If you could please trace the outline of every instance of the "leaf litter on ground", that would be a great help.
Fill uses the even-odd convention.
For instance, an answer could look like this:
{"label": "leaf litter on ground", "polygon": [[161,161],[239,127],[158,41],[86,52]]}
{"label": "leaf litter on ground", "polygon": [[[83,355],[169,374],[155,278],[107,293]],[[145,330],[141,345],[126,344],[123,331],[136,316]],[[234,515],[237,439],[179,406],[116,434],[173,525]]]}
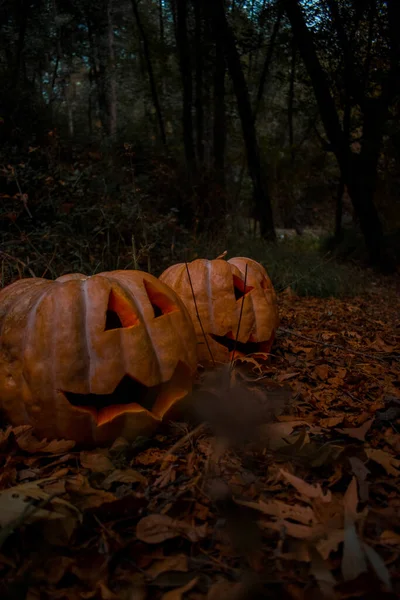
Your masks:
{"label": "leaf litter on ground", "polygon": [[132,444],[119,437],[109,449],[81,450],[68,440],[38,440],[28,425],[0,430],[0,597],[48,600],[103,599],[138,600],[287,598],[295,600],[313,598],[400,598],[400,346],[399,299],[391,289],[379,292],[376,285],[366,297],[347,300],[303,298],[283,293],[279,297],[282,322],[269,360],[260,354],[237,359],[233,365],[201,373],[192,398],[191,410],[181,422],[168,425],[152,439],[139,439]]}

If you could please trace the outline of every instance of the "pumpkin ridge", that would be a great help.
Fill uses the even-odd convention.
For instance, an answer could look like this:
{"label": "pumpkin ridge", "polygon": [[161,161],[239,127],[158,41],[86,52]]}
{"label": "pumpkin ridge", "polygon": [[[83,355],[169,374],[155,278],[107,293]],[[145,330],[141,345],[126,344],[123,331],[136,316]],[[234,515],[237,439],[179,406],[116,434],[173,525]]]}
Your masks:
{"label": "pumpkin ridge", "polygon": [[[85,279],[83,280],[79,280],[79,288],[80,292],[78,296],[81,300],[82,312],[83,312],[82,319],[82,324],[84,331],[84,343],[82,346],[82,352],[87,360],[87,367],[86,374],[88,379],[89,385],[89,394],[91,391],[92,385],[93,363],[93,358],[91,349],[89,345],[90,333],[88,330],[88,321],[87,317],[88,311],[87,307],[88,301],[88,283],[89,279]],[[82,315],[80,311],[78,311],[78,315]]]}
{"label": "pumpkin ridge", "polygon": [[[7,318],[12,309],[16,307],[19,301],[25,299],[25,288],[30,286],[24,285],[25,286],[20,285],[21,291],[16,290],[18,295],[14,296],[12,292],[15,290],[12,290],[11,294],[6,294],[6,298],[10,298],[10,304],[5,311],[0,314],[0,336],[2,335],[3,329]],[[40,288],[46,280],[44,278],[35,286],[40,289]],[[1,296],[4,295],[0,293],[0,300],[2,300]],[[27,280],[20,280],[22,284],[22,282]],[[5,290],[8,288],[4,288]]]}

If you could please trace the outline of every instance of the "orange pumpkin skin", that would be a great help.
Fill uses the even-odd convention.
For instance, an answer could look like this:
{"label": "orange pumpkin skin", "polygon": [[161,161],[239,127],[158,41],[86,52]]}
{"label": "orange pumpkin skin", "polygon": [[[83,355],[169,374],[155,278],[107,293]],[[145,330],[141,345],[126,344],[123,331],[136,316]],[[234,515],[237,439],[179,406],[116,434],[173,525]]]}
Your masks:
{"label": "orange pumpkin skin", "polygon": [[[228,362],[232,357],[235,350],[235,356],[259,352],[270,352],[279,320],[276,295],[271,282],[264,268],[257,262],[242,256],[227,261],[220,259],[211,260],[197,259],[187,265],[184,263],[173,265],[163,272],[159,279],[176,291],[187,307],[193,320],[198,341],[198,359],[205,366],[212,364],[212,359],[197,316],[193,295],[195,296],[199,316],[215,363]],[[246,291],[244,286],[246,269],[247,264]],[[237,336],[236,352],[234,345]],[[186,269],[189,268],[190,280]],[[237,333],[240,319],[239,333]],[[242,317],[240,318],[243,303]]]}
{"label": "orange pumpkin skin", "polygon": [[197,365],[195,332],[188,312],[176,294],[156,278],[144,272],[119,270],[87,277],[81,274],[65,275],[54,281],[37,278],[19,280],[0,291],[0,407],[12,425],[30,424],[39,437],[72,439],[82,445],[89,446],[106,444],[121,436],[131,440],[138,436],[151,434],[177,401],[190,392]]}

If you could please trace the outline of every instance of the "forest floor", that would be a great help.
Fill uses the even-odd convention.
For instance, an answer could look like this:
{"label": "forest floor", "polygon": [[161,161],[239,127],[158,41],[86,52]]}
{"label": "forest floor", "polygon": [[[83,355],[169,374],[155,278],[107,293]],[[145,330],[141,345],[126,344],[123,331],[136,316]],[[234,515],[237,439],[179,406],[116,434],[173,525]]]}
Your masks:
{"label": "forest floor", "polygon": [[372,278],[370,289],[361,296],[348,299],[299,298],[289,289],[279,295],[281,323],[269,362],[263,362],[259,356],[237,362],[230,374],[230,392],[223,394],[228,370],[202,374],[193,401],[203,398],[207,421],[198,426],[177,422],[151,439],[141,439],[132,445],[119,438],[111,448],[78,452],[71,441],[38,441],[27,426],[0,430],[0,598],[36,600],[119,599],[206,600],[266,598],[309,599],[330,598],[389,599],[400,598],[400,298],[396,284]]}

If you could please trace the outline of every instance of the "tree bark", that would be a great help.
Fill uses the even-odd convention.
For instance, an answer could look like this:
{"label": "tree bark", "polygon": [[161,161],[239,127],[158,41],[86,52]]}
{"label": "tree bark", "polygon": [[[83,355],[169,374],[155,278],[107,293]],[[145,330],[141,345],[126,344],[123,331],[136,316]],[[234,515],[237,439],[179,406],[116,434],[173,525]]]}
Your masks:
{"label": "tree bark", "polygon": [[[167,143],[163,116],[159,99],[154,73],[147,36],[143,26],[137,4],[137,0],[132,0],[132,6],[137,25],[142,42],[145,61],[146,63],[149,80],[151,95],[157,118],[162,143],[165,147]],[[159,19],[162,23],[162,12]],[[161,6],[160,10],[162,10]]]}
{"label": "tree bark", "polygon": [[92,9],[89,16],[92,21],[96,38],[97,64],[96,74],[97,92],[99,108],[99,115],[104,130],[111,139],[114,138],[116,131],[116,88],[115,73],[113,72],[114,58],[114,51],[113,32],[111,14],[111,4],[112,0],[103,0]]}
{"label": "tree bark", "polygon": [[[371,99],[361,94],[360,87],[355,80],[355,71],[350,64],[345,67],[345,79],[352,97],[357,97],[357,101],[363,113],[363,134],[360,154],[353,153],[349,147],[347,136],[341,126],[337,110],[324,71],[318,58],[312,34],[306,25],[304,15],[298,0],[285,0],[285,9],[291,24],[293,33],[312,84],[323,124],[332,149],[337,159],[343,181],[346,185],[356,214],[368,249],[371,261],[382,268],[386,268],[387,255],[384,250],[383,230],[377,209],[374,203],[374,197],[380,148],[383,134],[383,128],[388,116],[389,103],[397,86],[396,77],[399,73],[398,59],[399,55],[398,37],[394,34],[392,38],[393,51],[392,66],[388,77],[383,79],[381,96],[377,99]],[[332,13],[340,42],[346,47],[346,43],[341,22],[336,22],[340,15],[334,11]],[[389,15],[392,12],[392,19],[400,15],[399,4],[396,0],[388,0]],[[351,53],[346,51],[346,61],[352,60]],[[333,0],[329,0],[330,5],[335,7]]]}
{"label": "tree bark", "polygon": [[213,118],[213,146],[214,168],[218,185],[224,190],[225,188],[225,159],[226,137],[225,100],[225,62],[223,50],[221,43],[220,36],[215,36],[215,56],[213,101],[214,105]]}
{"label": "tree bark", "polygon": [[107,84],[108,92],[109,116],[109,136],[114,140],[116,136],[117,128],[117,88],[115,70],[115,59],[114,40],[113,17],[112,10],[113,0],[108,0],[107,7],[107,39],[108,43]]}
{"label": "tree bark", "polygon": [[203,13],[201,0],[194,0],[195,26],[195,43],[196,55],[195,98],[196,120],[196,137],[197,157],[200,165],[204,164],[204,115],[203,92],[203,81],[204,63],[203,58],[204,46]]}
{"label": "tree bark", "polygon": [[254,122],[256,121],[258,112],[264,92],[265,85],[269,71],[270,65],[271,63],[277,35],[278,34],[281,21],[282,17],[282,9],[280,4],[278,8],[278,13],[277,18],[274,25],[263,66],[258,87],[256,100],[253,113],[253,118]]}
{"label": "tree bark", "polygon": [[180,68],[183,88],[182,104],[182,114],[183,136],[186,162],[189,176],[193,176],[196,170],[196,165],[194,145],[193,126],[192,116],[193,96],[192,73],[190,55],[190,47],[187,30],[187,0],[177,0],[177,21],[176,34]]}
{"label": "tree bark", "polygon": [[291,161],[292,167],[295,161],[294,138],[293,115],[294,99],[294,86],[295,82],[296,62],[297,47],[293,38],[292,43],[292,47],[291,66],[288,97],[288,108],[287,112],[288,120],[289,142]]}
{"label": "tree bark", "polygon": [[260,223],[260,232],[263,239],[275,240],[276,236],[274,226],[272,209],[266,180],[263,169],[255,128],[249,93],[235,42],[234,35],[226,17],[223,0],[214,0],[208,6],[215,31],[215,35],[219,35],[223,46],[225,58],[232,82],[237,101],[238,108],[246,149],[248,170],[253,186],[253,197],[255,212]]}

